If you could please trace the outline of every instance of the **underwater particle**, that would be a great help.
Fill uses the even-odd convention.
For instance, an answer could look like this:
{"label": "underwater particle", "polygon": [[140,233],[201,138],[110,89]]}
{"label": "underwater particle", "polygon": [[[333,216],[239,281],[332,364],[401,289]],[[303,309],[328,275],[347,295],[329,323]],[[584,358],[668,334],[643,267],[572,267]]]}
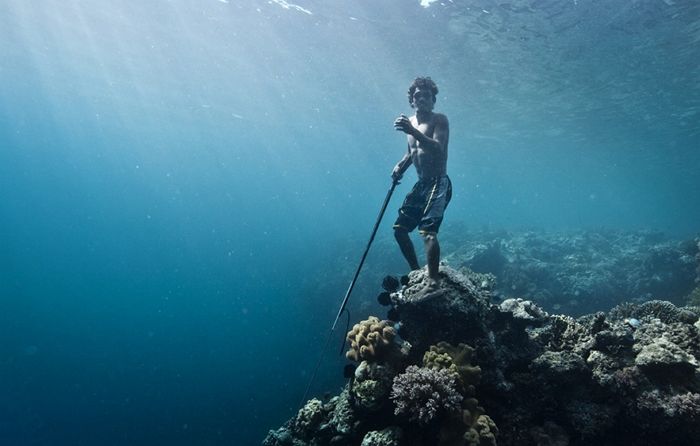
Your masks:
{"label": "underwater particle", "polygon": [[378,303],[383,306],[387,306],[391,304],[390,293],[387,291],[380,293],[377,298]]}
{"label": "underwater particle", "polygon": [[37,354],[38,350],[39,350],[37,346],[33,345],[29,345],[22,348],[22,354],[26,356],[33,356]]}
{"label": "underwater particle", "polygon": [[399,280],[395,277],[390,275],[388,275],[383,279],[382,283],[382,287],[385,291],[389,292],[393,292],[397,290],[399,288],[400,284]]}

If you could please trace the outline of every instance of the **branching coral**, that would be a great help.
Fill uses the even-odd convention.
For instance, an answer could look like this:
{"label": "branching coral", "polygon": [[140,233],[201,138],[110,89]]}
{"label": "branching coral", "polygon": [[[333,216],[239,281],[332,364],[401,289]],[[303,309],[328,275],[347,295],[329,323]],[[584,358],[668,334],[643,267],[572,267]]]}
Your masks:
{"label": "branching coral", "polygon": [[682,308],[678,308],[670,302],[659,300],[650,300],[639,305],[628,303],[621,304],[612,309],[609,314],[612,320],[621,320],[625,318],[635,318],[644,321],[650,321],[655,318],[666,324],[676,323],[674,322],[693,323],[698,320],[698,316],[691,311]]}
{"label": "branching coral", "polygon": [[396,335],[393,325],[390,321],[380,321],[377,317],[371,316],[368,319],[354,325],[351,331],[348,332],[347,339],[350,343],[350,348],[346,354],[346,358],[356,361],[366,360],[369,361],[375,361],[385,353],[389,351],[394,339]]}
{"label": "branching coral", "polygon": [[409,366],[405,372],[395,377],[391,393],[391,398],[395,405],[395,415],[407,414],[411,420],[423,425],[427,424],[440,414],[454,414],[460,411],[463,397],[457,389],[458,374],[448,369],[431,369],[414,366]]}
{"label": "branching coral", "polygon": [[700,394],[689,392],[668,396],[663,395],[658,389],[642,393],[637,400],[637,405],[638,409],[652,413],[662,414],[667,417],[671,418],[676,417],[687,417],[692,420],[700,420]]}
{"label": "branching coral", "polygon": [[[496,444],[496,437],[498,430],[492,419],[486,415],[484,410],[475,398],[468,397],[464,399],[461,405],[461,417],[457,416],[443,424],[440,435],[441,439],[440,444],[445,446],[452,445],[483,446]],[[458,387],[465,396],[472,396],[475,392],[475,388],[481,377],[481,368],[471,364],[476,350],[466,344],[460,343],[456,347],[446,342],[441,342],[433,346],[425,353],[423,359],[424,367],[434,370],[446,370],[458,375]]]}

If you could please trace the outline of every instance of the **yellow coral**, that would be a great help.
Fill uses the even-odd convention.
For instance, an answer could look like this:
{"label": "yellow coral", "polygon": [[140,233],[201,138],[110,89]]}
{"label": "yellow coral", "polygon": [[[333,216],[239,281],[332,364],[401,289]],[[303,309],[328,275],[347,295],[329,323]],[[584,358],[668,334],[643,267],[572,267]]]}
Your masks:
{"label": "yellow coral", "polygon": [[350,343],[350,348],[346,354],[346,358],[356,361],[366,360],[369,361],[376,361],[384,352],[388,350],[396,335],[395,331],[391,322],[386,320],[380,321],[377,317],[371,316],[368,319],[354,325],[347,335],[347,339]]}

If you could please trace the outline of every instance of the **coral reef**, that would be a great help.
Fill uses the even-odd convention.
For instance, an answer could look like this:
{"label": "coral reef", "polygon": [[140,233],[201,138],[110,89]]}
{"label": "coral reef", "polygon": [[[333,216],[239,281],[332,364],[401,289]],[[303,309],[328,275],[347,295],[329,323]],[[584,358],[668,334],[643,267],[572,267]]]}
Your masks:
{"label": "coral reef", "polygon": [[569,314],[580,314],[608,309],[621,300],[646,300],[653,296],[670,300],[676,304],[682,304],[685,298],[697,284],[700,277],[700,258],[698,240],[682,241],[670,241],[660,233],[645,231],[626,233],[615,231],[582,231],[562,233],[524,232],[496,232],[459,230],[460,238],[442,247],[450,264],[465,266],[477,272],[494,274],[497,278],[496,294],[503,296],[516,296],[534,301],[551,311],[559,311]]}
{"label": "coral reef", "polygon": [[397,427],[391,427],[378,431],[369,431],[364,437],[360,446],[400,446],[402,437],[402,430]]}
{"label": "coral reef", "polygon": [[350,348],[346,354],[346,358],[356,361],[366,360],[371,361],[376,361],[381,359],[382,355],[387,354],[391,349],[396,334],[391,321],[380,321],[377,317],[371,316],[368,319],[354,325],[352,329],[347,334],[347,339],[350,344]]}
{"label": "coral reef", "polygon": [[496,439],[498,432],[498,428],[492,419],[484,413],[484,409],[478,405],[476,399],[472,398],[465,401],[466,408],[463,411],[462,421],[467,426],[466,431],[462,437],[465,440],[463,444],[466,446],[494,446],[497,444]]}
{"label": "coral reef", "polygon": [[691,309],[683,307],[679,308],[670,302],[658,300],[651,300],[641,304],[625,303],[617,306],[611,310],[609,314],[610,318],[616,320],[632,318],[648,322],[654,319],[659,319],[663,323],[668,324],[676,322],[693,323],[698,320],[698,315]]}
{"label": "coral reef", "polygon": [[338,396],[332,398],[326,404],[317,399],[312,399],[299,410],[297,416],[288,421],[285,425],[275,430],[270,430],[262,445],[267,446],[307,446],[348,445],[355,437],[358,430],[362,428],[362,423],[356,416],[351,404],[351,398],[347,389]]}
{"label": "coral reef", "polygon": [[[512,299],[493,304],[491,287],[465,268],[458,270],[442,265],[439,293],[427,296],[420,293],[427,271],[413,271],[404,285],[390,294],[392,306],[401,321],[397,335],[382,354],[376,355],[379,344],[373,344],[375,353],[362,360],[342,393],[326,403],[311,399],[293,419],[267,436],[264,446],[369,445],[422,446],[509,445],[528,446],[543,445],[694,444],[700,435],[700,322],[696,311],[659,300],[621,304],[609,311],[575,317],[547,313],[532,300]],[[369,332],[380,333],[378,318],[369,323]],[[414,346],[410,349],[400,349],[399,338]]]}
{"label": "coral reef", "polygon": [[354,398],[354,402],[355,406],[369,412],[380,410],[388,401],[388,397],[392,387],[393,379],[396,373],[393,367],[389,365],[383,365],[366,361],[362,361],[355,371],[355,376],[350,389],[351,394]]}
{"label": "coral reef", "polygon": [[412,271],[408,276],[409,281],[404,287],[391,295],[392,303],[401,316],[401,328],[400,333],[403,339],[409,340],[414,352],[423,352],[438,341],[443,341],[458,345],[462,340],[485,335],[490,303],[489,285],[481,276],[475,275],[470,270],[457,271],[450,268],[441,268],[441,288],[439,293],[433,293],[426,296],[423,291],[427,283],[427,277],[424,270]]}
{"label": "coral reef", "polygon": [[423,425],[427,424],[439,415],[454,415],[459,411],[463,396],[457,391],[457,382],[458,376],[455,372],[448,369],[430,369],[423,367],[409,366],[405,372],[395,377],[391,393],[391,398],[395,405],[395,415],[407,415],[410,421],[415,421]]}
{"label": "coral reef", "polygon": [[700,307],[700,286],[696,286],[690,293],[686,298],[686,305],[690,307]]}
{"label": "coral reef", "polygon": [[424,353],[423,362],[424,367],[431,369],[447,369],[454,373],[458,376],[458,381],[463,393],[467,395],[473,395],[475,386],[479,383],[481,376],[481,371],[480,367],[472,364],[475,350],[467,344],[460,343],[457,347],[446,342],[442,341],[435,345],[431,346],[429,350]]}
{"label": "coral reef", "polygon": [[396,332],[391,321],[382,321],[371,315],[367,320],[362,321],[354,326],[347,334],[347,338],[350,342],[350,348],[346,354],[346,358],[361,362],[354,372],[354,376],[349,389],[355,407],[365,412],[377,412],[386,406],[394,377],[405,365],[404,361],[410,346],[404,343],[395,342]]}
{"label": "coral reef", "polygon": [[305,436],[316,428],[322,419],[323,417],[323,406],[321,401],[317,399],[310,399],[304,407],[300,409],[294,421],[294,427],[297,432],[301,432]]}

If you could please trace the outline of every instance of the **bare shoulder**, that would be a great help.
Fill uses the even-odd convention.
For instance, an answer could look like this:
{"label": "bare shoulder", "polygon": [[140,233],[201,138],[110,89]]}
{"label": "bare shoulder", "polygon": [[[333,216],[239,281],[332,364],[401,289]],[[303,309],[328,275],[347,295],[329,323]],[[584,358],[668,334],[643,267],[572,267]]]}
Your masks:
{"label": "bare shoulder", "polygon": [[435,113],[435,121],[438,122],[442,122],[447,123],[447,116],[446,116],[441,113]]}
{"label": "bare shoulder", "polygon": [[433,121],[435,125],[449,126],[449,122],[447,116],[443,114],[439,113],[434,113]]}

